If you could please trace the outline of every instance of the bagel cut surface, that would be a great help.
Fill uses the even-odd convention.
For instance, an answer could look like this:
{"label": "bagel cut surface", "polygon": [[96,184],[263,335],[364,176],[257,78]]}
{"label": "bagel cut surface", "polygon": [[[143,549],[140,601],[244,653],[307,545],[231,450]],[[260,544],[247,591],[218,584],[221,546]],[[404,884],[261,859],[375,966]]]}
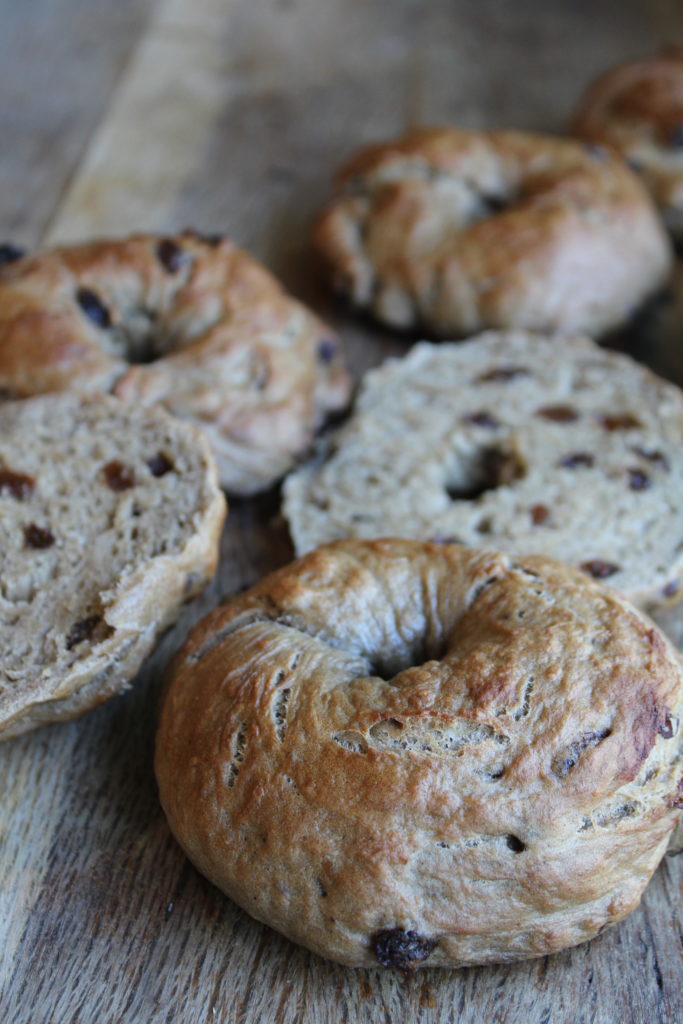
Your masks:
{"label": "bagel cut surface", "polygon": [[462,335],[484,329],[516,327],[551,333],[582,331],[598,336],[628,321],[641,303],[663,285],[671,264],[670,245],[646,189],[631,170],[607,151],[572,140],[510,131],[478,132],[446,127],[422,129],[361,151],[338,173],[336,194],[317,222],[313,241],[328,268],[334,288],[393,328],[423,329],[438,336]]}
{"label": "bagel cut surface", "polygon": [[341,344],[327,326],[288,294],[265,268],[226,238],[187,232],[171,236],[146,235],[61,247],[26,257],[16,249],[0,256],[0,395],[17,398],[55,391],[106,392],[138,405],[160,404],[177,417],[196,423],[206,431],[216,457],[221,485],[233,493],[250,494],[272,485],[305,452],[326,415],[346,405],[351,383],[343,364]]}
{"label": "bagel cut surface", "polygon": [[321,442],[319,455],[290,474],[284,484],[284,509],[298,554],[343,537],[401,536],[424,540],[447,539],[470,545],[556,558],[605,580],[646,610],[678,601],[683,593],[683,392],[627,356],[600,347],[584,336],[564,337],[554,346],[546,338],[521,331],[490,332],[459,343],[416,344],[404,358],[391,359],[365,375],[350,418]]}
{"label": "bagel cut surface", "polygon": [[172,665],[157,737],[156,768],[161,798],[171,829],[195,866],[250,914],[321,955],[350,966],[457,967],[544,955],[589,939],[633,910],[664,851],[682,808],[679,721],[683,692],[680,658],[663,635],[619,594],[567,567],[541,557],[515,558],[489,551],[390,539],[334,542],[279,570],[200,621]]}

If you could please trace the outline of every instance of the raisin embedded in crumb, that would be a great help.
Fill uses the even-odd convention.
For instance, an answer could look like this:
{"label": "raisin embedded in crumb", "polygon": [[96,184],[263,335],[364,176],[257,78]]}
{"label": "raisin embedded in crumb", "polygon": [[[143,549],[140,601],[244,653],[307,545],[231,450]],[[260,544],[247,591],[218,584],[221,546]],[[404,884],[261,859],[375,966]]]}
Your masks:
{"label": "raisin embedded in crumb", "polygon": [[583,147],[588,156],[598,161],[603,161],[607,159],[607,151],[605,147],[594,143],[584,143]]}
{"label": "raisin embedded in crumb", "polygon": [[564,468],[591,467],[594,465],[594,456],[589,453],[581,452],[577,452],[569,454],[561,459],[557,465]]}
{"label": "raisin embedded in crumb", "polygon": [[33,523],[26,525],[23,530],[26,546],[36,549],[45,549],[51,547],[55,542],[55,537],[49,529],[41,527]]}
{"label": "raisin embedded in crumb", "polygon": [[337,344],[334,339],[324,338],[318,342],[317,352],[318,358],[322,364],[327,364],[333,362],[337,354]]}
{"label": "raisin embedded in crumb", "polygon": [[683,148],[683,123],[679,123],[669,132],[668,139],[668,144],[671,149],[679,149]]}
{"label": "raisin embedded in crumb", "polygon": [[648,489],[651,485],[651,479],[646,473],[639,469],[635,468],[628,468],[629,488],[636,491],[640,491]]}
{"label": "raisin embedded in crumb", "polygon": [[505,366],[501,366],[490,370],[479,376],[476,380],[481,383],[492,382],[507,382],[520,377],[531,375],[529,370],[523,367]]}
{"label": "raisin embedded in crumb", "polygon": [[156,254],[159,261],[167,272],[172,274],[177,272],[185,265],[189,262],[191,258],[188,252],[170,238],[160,240],[156,248]]}
{"label": "raisin embedded in crumb", "polygon": [[563,423],[573,422],[579,419],[579,414],[572,406],[563,405],[550,406],[542,407],[536,410],[535,415],[552,422]]}
{"label": "raisin embedded in crumb", "polygon": [[447,535],[437,534],[430,538],[430,543],[441,545],[446,544],[463,544],[463,540],[459,537],[455,535]]}
{"label": "raisin embedded in crumb", "polygon": [[117,460],[113,460],[105,465],[103,468],[106,484],[112,491],[119,492],[132,488],[135,484],[135,479],[132,470]]}
{"label": "raisin embedded in crumb", "polygon": [[683,808],[683,777],[678,782],[676,794],[667,801],[669,807],[677,809]]}
{"label": "raisin embedded in crumb", "polygon": [[620,567],[616,564],[601,560],[596,559],[586,561],[580,564],[579,568],[596,579],[605,579],[620,571]]}
{"label": "raisin embedded in crumb", "polygon": [[96,293],[89,289],[85,288],[79,288],[76,294],[76,299],[82,310],[95,325],[103,328],[107,328],[111,326],[111,317],[109,311]]}
{"label": "raisin embedded in crumb", "polygon": [[488,412],[482,409],[482,411],[470,413],[463,417],[463,422],[488,429],[496,429],[500,426],[500,422]]}
{"label": "raisin embedded in crumb", "polygon": [[670,468],[670,464],[668,458],[661,452],[655,449],[648,449],[640,447],[633,447],[632,450],[635,454],[649,461],[658,466],[662,469],[668,471]]}
{"label": "raisin embedded in crumb", "polygon": [[158,478],[173,470],[174,466],[171,460],[162,452],[159,452],[149,460],[147,464],[153,476]]}
{"label": "raisin embedded in crumb", "polygon": [[0,266],[14,262],[22,258],[25,254],[25,250],[10,243],[2,243],[0,246]]}
{"label": "raisin embedded in crumb", "polygon": [[665,598],[670,598],[674,596],[678,593],[680,586],[679,580],[673,580],[668,583],[662,588],[662,596]]}
{"label": "raisin embedded in crumb", "polygon": [[67,650],[71,650],[83,641],[90,637],[101,620],[101,616],[95,615],[80,620],[73,625],[66,639],[66,646]]}
{"label": "raisin embedded in crumb", "polygon": [[551,513],[549,508],[542,504],[538,504],[531,507],[530,512],[531,518],[533,525],[540,525],[546,522],[549,518]]}
{"label": "raisin embedded in crumb", "polygon": [[28,475],[14,472],[10,470],[0,470],[0,494],[7,493],[12,497],[18,500],[23,500],[31,494],[35,486],[35,479]]}
{"label": "raisin embedded in crumb", "polygon": [[672,715],[667,711],[665,714],[663,722],[659,726],[657,730],[658,734],[667,739],[673,738],[677,735],[680,723],[678,717]]}
{"label": "raisin embedded in crumb", "polygon": [[437,944],[437,940],[424,937],[414,931],[396,928],[379,931],[373,936],[373,945],[376,957],[380,965],[386,967],[394,967],[405,972],[412,971],[422,963],[430,956]]}
{"label": "raisin embedded in crumb", "polygon": [[599,421],[601,426],[606,430],[612,432],[616,431],[641,428],[642,424],[634,415],[627,413],[622,414],[605,415],[600,417]]}
{"label": "raisin embedded in crumb", "polygon": [[505,838],[507,847],[513,852],[517,854],[521,853],[526,849],[526,845],[516,836],[512,834],[508,834]]}

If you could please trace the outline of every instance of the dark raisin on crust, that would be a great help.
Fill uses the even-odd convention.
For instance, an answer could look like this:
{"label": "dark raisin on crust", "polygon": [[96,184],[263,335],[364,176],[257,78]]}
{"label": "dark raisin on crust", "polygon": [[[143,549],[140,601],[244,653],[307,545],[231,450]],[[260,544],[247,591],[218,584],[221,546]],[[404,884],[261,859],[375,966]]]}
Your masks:
{"label": "dark raisin on crust", "polygon": [[470,413],[463,416],[463,422],[488,429],[496,429],[500,426],[500,422],[486,410]]}
{"label": "dark raisin on crust", "polygon": [[321,363],[326,364],[333,362],[337,354],[337,344],[334,339],[328,338],[323,338],[318,342],[317,351],[318,358]]}
{"label": "dark raisin on crust", "polygon": [[397,928],[378,931],[373,937],[373,946],[376,957],[380,965],[386,967],[393,967],[405,972],[409,972],[413,970],[426,960],[430,956],[437,944],[436,940],[422,936],[414,931]]}
{"label": "dark raisin on crust", "polygon": [[602,730],[588,732],[571,743],[560,753],[553,758],[551,765],[553,773],[559,778],[565,778],[578,762],[579,758],[584,751],[598,745],[611,734],[611,729],[607,728]]}
{"label": "dark raisin on crust", "polygon": [[598,559],[586,561],[580,564],[579,568],[596,579],[605,579],[620,571],[620,567],[613,563]]}
{"label": "dark raisin on crust", "polygon": [[540,525],[546,522],[549,518],[551,514],[550,509],[546,506],[542,504],[538,504],[531,507],[530,512],[531,518],[533,525]]}
{"label": "dark raisin on crust", "polygon": [[560,459],[558,465],[563,468],[592,467],[595,461],[593,454],[582,452],[575,452],[567,455]]}
{"label": "dark raisin on crust", "polygon": [[628,468],[629,488],[636,491],[640,491],[648,489],[652,483],[650,477],[644,472],[637,468]]}
{"label": "dark raisin on crust", "polygon": [[584,143],[583,147],[588,156],[595,160],[600,161],[606,160],[608,155],[605,147],[595,143]]}
{"label": "dark raisin on crust", "polygon": [[513,366],[500,366],[492,369],[482,374],[476,379],[478,383],[497,382],[507,382],[517,378],[531,375],[530,371],[526,368]]}
{"label": "dark raisin on crust", "polygon": [[649,461],[658,466],[662,469],[668,471],[670,468],[670,464],[666,455],[655,449],[648,449],[636,446],[631,449],[635,454]]}
{"label": "dark raisin on crust", "polygon": [[566,405],[553,405],[540,408],[536,410],[535,415],[552,422],[563,423],[573,422],[579,419],[579,414],[573,407]]}
{"label": "dark raisin on crust", "polygon": [[0,266],[9,264],[23,258],[25,254],[25,250],[11,243],[0,243]]}
{"label": "dark raisin on crust", "polygon": [[24,526],[23,530],[26,546],[35,549],[45,549],[51,547],[55,542],[55,535],[47,528],[41,527],[34,523],[31,523]]}
{"label": "dark raisin on crust", "polygon": [[667,711],[664,716],[664,720],[659,725],[657,731],[663,738],[668,739],[675,737],[677,735],[680,723],[678,717],[672,715]]}
{"label": "dark raisin on crust", "polygon": [[112,460],[103,467],[103,471],[106,483],[109,488],[117,493],[132,488],[135,484],[135,479],[132,470],[117,460]]}
{"label": "dark raisin on crust", "polygon": [[513,834],[508,834],[505,838],[507,847],[514,853],[518,854],[524,852],[526,849],[526,844],[516,836]]}
{"label": "dark raisin on crust", "polygon": [[93,615],[80,620],[73,625],[66,639],[66,646],[67,650],[71,650],[83,641],[90,637],[101,620],[101,616],[97,615]]}
{"label": "dark raisin on crust", "polygon": [[599,420],[601,426],[606,430],[612,432],[622,430],[641,428],[642,424],[635,416],[629,413],[623,414],[602,415]]}
{"label": "dark raisin on crust", "polygon": [[35,479],[28,475],[14,472],[10,470],[0,470],[0,494],[7,493],[12,497],[18,500],[23,500],[31,494],[35,486]]}
{"label": "dark raisin on crust", "polygon": [[174,469],[173,463],[164,453],[160,451],[149,460],[147,464],[153,476],[159,478]]}
{"label": "dark raisin on crust", "polygon": [[186,264],[190,261],[190,254],[179,245],[171,239],[166,238],[159,241],[156,247],[156,254],[159,261],[167,272],[172,274],[177,272]]}
{"label": "dark raisin on crust", "polygon": [[95,292],[87,288],[79,288],[76,294],[76,299],[82,310],[91,321],[100,328],[107,328],[111,326],[111,317],[109,311],[102,301]]}

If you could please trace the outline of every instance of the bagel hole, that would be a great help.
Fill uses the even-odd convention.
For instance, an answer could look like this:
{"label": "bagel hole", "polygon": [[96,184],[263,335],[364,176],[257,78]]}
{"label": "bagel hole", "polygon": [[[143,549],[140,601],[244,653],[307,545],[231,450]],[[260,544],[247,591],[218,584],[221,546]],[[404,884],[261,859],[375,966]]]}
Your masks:
{"label": "bagel hole", "polygon": [[152,363],[163,357],[172,346],[168,333],[160,329],[156,312],[142,307],[125,311],[120,321],[112,327],[109,333],[110,343],[116,354],[132,365],[144,365]]}
{"label": "bagel hole", "polygon": [[[518,453],[500,446],[491,446],[476,451],[452,471],[445,485],[446,494],[453,501],[475,501],[484,494],[503,486],[508,486],[525,476],[526,465]],[[490,521],[483,519],[477,528],[482,533],[490,532],[491,526]]]}

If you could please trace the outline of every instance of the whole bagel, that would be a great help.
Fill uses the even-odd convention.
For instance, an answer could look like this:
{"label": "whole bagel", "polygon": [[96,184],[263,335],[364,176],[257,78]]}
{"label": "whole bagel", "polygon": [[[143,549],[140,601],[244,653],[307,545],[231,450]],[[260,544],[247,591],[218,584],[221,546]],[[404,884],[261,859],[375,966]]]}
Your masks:
{"label": "whole bagel", "polygon": [[535,556],[518,560],[492,552],[398,540],[336,542],[274,573],[197,624],[174,663],[157,736],[156,769],[163,804],[171,829],[196,867],[249,913],[325,957],[353,966],[461,966],[544,955],[590,938],[632,910],[664,851],[683,804],[678,726],[683,704],[683,682],[678,655],[663,635],[619,594],[558,563]]}
{"label": "whole bagel", "polygon": [[520,327],[552,333],[580,331],[599,335],[629,320],[636,308],[663,284],[670,266],[669,243],[644,186],[624,164],[601,149],[570,140],[513,132],[479,132],[450,128],[424,129],[362,151],[339,172],[336,195],[317,222],[313,240],[329,268],[333,284],[355,304],[391,326],[409,329],[423,327],[440,336],[461,335],[488,327]]}
{"label": "whole bagel", "polygon": [[61,390],[110,393],[143,405],[159,403],[176,416],[196,422],[208,432],[217,460],[222,485],[232,492],[247,494],[266,488],[286,472],[308,445],[326,413],[344,406],[351,384],[343,366],[341,348],[333,333],[308,310],[286,294],[268,271],[226,239],[188,232],[175,236],[139,236],[52,249],[27,258],[11,245],[0,248],[0,393],[14,398]]}
{"label": "whole bagel", "polygon": [[589,86],[582,98],[573,119],[572,130],[578,136],[593,143],[608,145],[621,155],[642,178],[652,194],[668,227],[677,238],[683,237],[683,49],[669,46],[660,54],[650,58],[624,63],[604,73]]}

